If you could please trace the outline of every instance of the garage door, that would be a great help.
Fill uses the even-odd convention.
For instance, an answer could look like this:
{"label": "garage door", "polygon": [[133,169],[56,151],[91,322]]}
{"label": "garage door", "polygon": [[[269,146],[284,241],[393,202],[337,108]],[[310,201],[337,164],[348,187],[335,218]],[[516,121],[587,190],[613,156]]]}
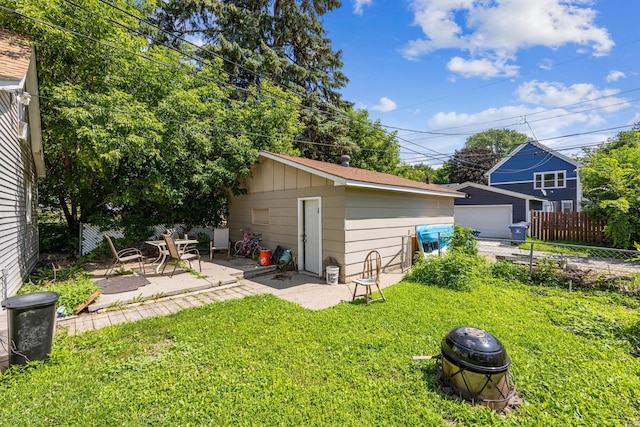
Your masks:
{"label": "garage door", "polygon": [[471,228],[481,231],[480,237],[503,238],[511,238],[511,232],[508,227],[512,222],[512,205],[486,205],[484,206],[454,206],[454,222],[464,227]]}

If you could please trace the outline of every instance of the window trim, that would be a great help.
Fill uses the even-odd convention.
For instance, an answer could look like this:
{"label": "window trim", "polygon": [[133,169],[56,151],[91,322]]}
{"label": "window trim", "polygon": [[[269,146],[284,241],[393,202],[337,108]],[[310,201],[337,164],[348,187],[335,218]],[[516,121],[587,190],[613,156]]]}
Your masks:
{"label": "window trim", "polygon": [[270,208],[252,208],[252,225],[270,225]]}
{"label": "window trim", "polygon": [[[560,211],[563,212],[574,212],[574,206],[573,200],[561,200],[561,207]],[[566,211],[565,211],[565,206],[568,206],[570,210]]]}
{"label": "window trim", "polygon": [[[534,173],[534,180],[533,178],[534,189],[545,189],[566,188],[567,177],[566,170],[559,170],[557,171],[552,171],[538,172]],[[554,184],[550,186],[545,185],[546,180],[544,175],[550,175],[553,174],[553,178]],[[562,175],[562,185],[559,185],[559,175]]]}

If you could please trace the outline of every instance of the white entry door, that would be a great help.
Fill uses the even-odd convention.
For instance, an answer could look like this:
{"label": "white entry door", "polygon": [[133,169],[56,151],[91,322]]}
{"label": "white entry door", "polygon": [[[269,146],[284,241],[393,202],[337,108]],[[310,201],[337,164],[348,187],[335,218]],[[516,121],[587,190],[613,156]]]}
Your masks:
{"label": "white entry door", "polygon": [[321,239],[321,204],[319,198],[299,199],[299,236],[300,234],[298,265],[301,270],[321,276]]}

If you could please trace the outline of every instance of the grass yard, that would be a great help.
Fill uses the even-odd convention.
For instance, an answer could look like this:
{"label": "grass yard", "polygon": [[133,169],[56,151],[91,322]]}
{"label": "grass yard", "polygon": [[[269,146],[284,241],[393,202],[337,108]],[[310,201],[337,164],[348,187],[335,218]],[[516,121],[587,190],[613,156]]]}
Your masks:
{"label": "grass yard", "polygon": [[[617,294],[568,292],[564,290],[505,283],[487,278],[469,293],[404,282],[384,290],[389,301],[368,306],[347,303],[322,311],[312,312],[266,294],[187,310],[176,314],[90,332],[78,337],[56,336],[52,358],[47,362],[10,370],[0,377],[0,425],[138,426],[142,425],[425,426],[491,426],[495,425],[532,426],[623,426],[640,424],[640,360],[634,356],[640,343],[639,300]],[[449,329],[463,324],[487,330],[501,340],[512,360],[512,369],[523,405],[505,416],[443,396],[436,390],[433,360],[413,361],[412,355],[438,355],[441,340]]]}

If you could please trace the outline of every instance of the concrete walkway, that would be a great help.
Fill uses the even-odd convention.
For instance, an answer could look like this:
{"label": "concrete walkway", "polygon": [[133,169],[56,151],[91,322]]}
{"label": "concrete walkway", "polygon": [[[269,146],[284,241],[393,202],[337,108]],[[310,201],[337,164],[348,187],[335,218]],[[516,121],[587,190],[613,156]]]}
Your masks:
{"label": "concrete walkway", "polygon": [[[312,310],[324,309],[352,299],[353,284],[326,284],[322,279],[302,273],[290,271],[284,272],[268,271],[257,276],[239,277],[235,282],[207,288],[192,290],[173,295],[117,307],[105,308],[59,319],[57,325],[58,332],[65,329],[71,335],[116,324],[135,321],[150,317],[174,313],[183,309],[254,295],[269,293],[281,299],[295,303]],[[381,287],[385,288],[402,280],[402,273],[398,271],[381,274]],[[98,305],[104,305],[104,301]]]}
{"label": "concrete walkway", "polygon": [[[171,314],[189,308],[253,295],[269,293],[312,310],[324,309],[352,299],[353,284],[327,284],[323,278],[294,271],[276,271],[274,267],[260,267],[250,260],[233,258],[223,259],[202,262],[202,275],[197,275],[178,269],[173,277],[158,275],[150,267],[144,277],[150,282],[132,291],[116,293],[104,293],[93,303],[89,305],[88,310],[77,315],[58,318],[56,322],[56,332],[74,335],[112,325],[136,321],[151,317]],[[8,363],[8,345],[7,314],[0,311],[0,367],[6,367]],[[387,287],[401,281],[403,276],[400,270],[381,273],[381,288]],[[104,269],[96,268],[88,268],[96,282],[104,278]]]}

